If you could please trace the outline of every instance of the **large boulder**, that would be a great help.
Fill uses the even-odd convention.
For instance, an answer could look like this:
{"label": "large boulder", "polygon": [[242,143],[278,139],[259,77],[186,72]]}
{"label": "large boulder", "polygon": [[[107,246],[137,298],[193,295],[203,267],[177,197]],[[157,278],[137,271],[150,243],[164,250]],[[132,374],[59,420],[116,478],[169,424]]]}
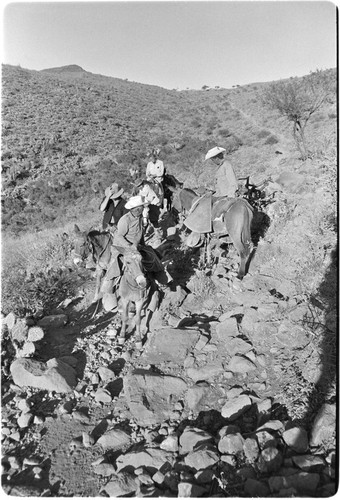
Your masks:
{"label": "large boulder", "polygon": [[178,365],[183,365],[184,361],[189,353],[194,347],[201,336],[200,331],[193,329],[185,329],[168,328],[155,331],[148,335],[148,339],[144,347],[144,351],[139,360],[140,363],[147,364],[153,364],[158,365],[162,363],[172,363]]}
{"label": "large boulder", "polygon": [[76,372],[72,367],[62,361],[55,358],[49,360],[45,363],[35,360],[27,358],[19,358],[12,363],[10,369],[14,383],[20,387],[33,387],[49,391],[53,391],[59,393],[63,393],[72,392],[77,383]]}
{"label": "large boulder", "polygon": [[178,377],[167,375],[162,375],[146,370],[139,369],[124,377],[124,391],[129,408],[132,415],[139,425],[144,426],[160,423],[165,420],[171,417],[176,402],[181,399],[187,388],[186,382],[182,379]]}

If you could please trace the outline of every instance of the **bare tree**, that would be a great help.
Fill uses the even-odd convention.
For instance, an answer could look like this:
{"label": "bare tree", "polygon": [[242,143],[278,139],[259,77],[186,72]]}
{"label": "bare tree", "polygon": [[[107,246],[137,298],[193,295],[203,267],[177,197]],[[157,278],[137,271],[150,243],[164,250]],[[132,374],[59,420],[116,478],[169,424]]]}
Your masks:
{"label": "bare tree", "polygon": [[291,78],[287,81],[281,81],[271,84],[263,93],[263,102],[272,108],[277,110],[290,121],[293,123],[293,137],[303,160],[307,159],[309,155],[305,134],[305,128],[310,118],[324,103],[328,102],[335,97],[336,85],[336,79],[334,70],[317,70],[301,78]]}

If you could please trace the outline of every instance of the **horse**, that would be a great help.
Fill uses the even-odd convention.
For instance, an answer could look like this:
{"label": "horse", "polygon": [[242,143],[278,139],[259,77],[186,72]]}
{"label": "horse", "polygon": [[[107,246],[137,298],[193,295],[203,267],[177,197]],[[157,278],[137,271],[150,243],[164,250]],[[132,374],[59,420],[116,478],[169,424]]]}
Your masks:
{"label": "horse", "polygon": [[98,301],[100,297],[100,290],[103,278],[108,268],[111,258],[111,254],[112,234],[107,231],[92,230],[88,233],[82,232],[76,224],[74,227],[75,239],[74,258],[73,260],[76,265],[84,261],[91,253],[93,261],[96,265],[96,284],[94,297],[92,302],[94,303]]}
{"label": "horse", "polygon": [[170,212],[172,208],[173,204],[173,194],[175,190],[180,189],[183,187],[183,183],[181,182],[177,179],[171,174],[165,173],[163,179],[162,184],[164,193],[164,197],[167,203],[166,206],[168,212]]}
{"label": "horse", "polygon": [[[133,251],[125,250],[123,256],[123,272],[119,287],[119,295],[121,299],[122,310],[121,311],[122,323],[118,341],[120,345],[124,344],[127,324],[128,320],[128,312],[130,302],[135,302],[135,307],[136,347],[138,349],[142,348],[141,328],[141,315],[143,308],[148,307],[151,312],[158,306],[158,292],[145,274],[142,265],[142,255],[137,251]],[[146,327],[148,331],[148,322],[149,318],[147,318]]]}
{"label": "horse", "polygon": [[181,214],[184,218],[188,214],[195,200],[199,199],[199,195],[193,190],[188,188],[180,188],[180,189],[169,186],[169,190],[172,192],[173,196],[172,205],[173,209],[175,209],[178,214]]}
{"label": "horse", "polygon": [[[140,332],[141,318],[141,312],[146,306],[152,313],[156,308],[159,300],[158,291],[154,281],[150,276],[153,272],[163,275],[164,271],[160,271],[160,262],[152,262],[152,256],[148,258],[149,247],[140,250],[142,253],[121,247],[116,247],[122,257],[122,274],[119,285],[118,293],[121,300],[122,310],[122,324],[119,338],[118,340],[120,344],[124,344],[126,328],[128,317],[128,307],[130,302],[134,302],[136,307],[136,347],[141,348],[141,336]],[[102,286],[103,278],[110,266],[112,254],[112,243],[113,239],[111,233],[93,230],[88,233],[80,231],[79,227],[75,224],[74,229],[76,237],[74,255],[74,263],[78,264],[86,259],[90,253],[96,265],[96,287],[93,302],[97,302],[102,296]],[[148,331],[148,322],[150,318],[147,318],[146,325]],[[147,268],[147,273],[144,272],[143,266]]]}
{"label": "horse", "polygon": [[[251,251],[252,246],[251,235],[251,225],[253,217],[253,210],[249,203],[243,198],[223,198],[215,199],[211,197],[211,203],[208,197],[202,197],[212,204],[212,216],[209,225],[214,225],[214,219],[219,219],[219,227],[217,231],[212,227],[211,231],[204,232],[205,236],[218,233],[219,237],[228,235],[230,239],[237,251],[240,258],[240,261],[237,278],[242,279],[246,273],[246,267]],[[193,205],[199,206],[200,198],[193,190],[187,189],[181,189],[177,194],[180,212],[187,217],[183,224],[187,225]],[[203,218],[207,215],[206,209],[203,213],[198,215],[199,220]],[[189,223],[189,229],[195,232],[195,228]],[[203,232],[199,229],[198,232]]]}

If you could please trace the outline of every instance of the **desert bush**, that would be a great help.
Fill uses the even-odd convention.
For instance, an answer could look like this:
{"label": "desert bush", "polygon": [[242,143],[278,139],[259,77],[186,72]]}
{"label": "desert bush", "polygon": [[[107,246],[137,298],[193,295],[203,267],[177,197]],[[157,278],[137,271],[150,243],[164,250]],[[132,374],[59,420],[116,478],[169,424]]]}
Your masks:
{"label": "desert bush", "polygon": [[330,102],[335,94],[336,90],[336,81],[335,74],[331,71],[323,71],[317,70],[304,77],[300,78],[291,78],[287,81],[280,81],[272,84],[266,88],[262,95],[263,103],[274,109],[278,110],[280,114],[286,117],[293,125],[293,135],[295,142],[303,160],[307,159],[309,155],[305,134],[306,126],[310,119],[326,102]]}
{"label": "desert bush", "polygon": [[46,312],[68,297],[73,295],[79,286],[71,261],[71,253],[73,245],[72,238],[65,235],[54,235],[48,234],[43,237],[27,236],[7,241],[3,247],[2,270],[2,312],[6,314],[12,311],[19,315],[34,314],[40,311]]}
{"label": "desert bush", "polygon": [[266,139],[265,144],[271,145],[276,144],[280,141],[279,140],[276,136],[272,135],[271,135]]}
{"label": "desert bush", "polygon": [[261,131],[257,133],[257,137],[260,139],[268,137],[271,134],[270,131],[266,130],[262,129],[264,130],[261,130]]}

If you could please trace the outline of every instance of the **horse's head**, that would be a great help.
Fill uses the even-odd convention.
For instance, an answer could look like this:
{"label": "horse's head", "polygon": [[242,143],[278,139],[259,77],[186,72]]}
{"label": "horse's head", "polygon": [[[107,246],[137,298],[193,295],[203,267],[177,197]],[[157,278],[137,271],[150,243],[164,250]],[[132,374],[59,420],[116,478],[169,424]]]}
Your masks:
{"label": "horse's head", "polygon": [[74,228],[75,238],[74,250],[73,254],[74,256],[73,261],[75,265],[79,265],[80,263],[85,261],[89,254],[90,250],[87,236],[86,232],[80,231],[79,227],[75,224]]}
{"label": "horse's head", "polygon": [[137,251],[126,251],[123,256],[123,260],[124,272],[130,275],[134,279],[137,284],[139,288],[143,289],[147,287],[147,282],[146,278],[144,274],[142,263],[142,258],[141,254]]}

